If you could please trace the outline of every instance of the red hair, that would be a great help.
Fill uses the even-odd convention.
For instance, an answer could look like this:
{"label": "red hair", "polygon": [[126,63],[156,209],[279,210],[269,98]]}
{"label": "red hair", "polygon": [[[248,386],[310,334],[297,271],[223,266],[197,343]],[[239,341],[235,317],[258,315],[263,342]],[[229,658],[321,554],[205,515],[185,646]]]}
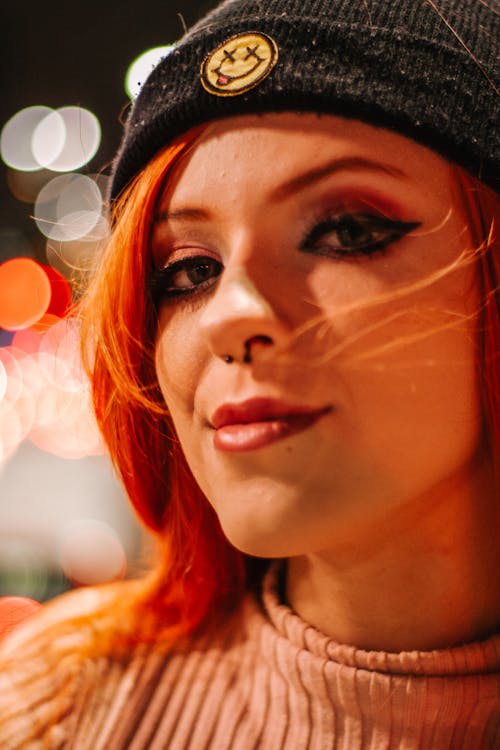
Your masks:
{"label": "red hair", "polygon": [[197,128],[160,153],[122,195],[113,210],[114,230],[99,270],[89,288],[81,307],[84,358],[91,375],[95,412],[112,460],[140,519],[156,536],[159,546],[159,564],[145,589],[145,602],[160,614],[166,636],[176,637],[193,631],[198,624],[235,606],[246,589],[247,578],[242,554],[229,544],[222,532],[217,517],[193,478],[185,460],[159,389],[154,366],[154,349],[158,314],[145,288],[152,268],[149,248],[151,221],[159,193],[172,168],[195,141],[199,132]]}
{"label": "red hair", "polygon": [[[161,560],[140,604],[160,614],[165,636],[174,638],[188,633],[236,605],[245,591],[261,574],[266,562],[250,558],[234,549],[223,535],[216,515],[196,484],[186,463],[158,386],[154,364],[154,351],[157,322],[156,310],[147,291],[147,280],[152,269],[149,249],[151,225],[158,197],[173,167],[195,142],[201,131],[198,127],[158,154],[119,198],[114,209],[114,231],[102,264],[85,298],[82,309],[84,345],[92,381],[96,414],[112,460],[120,475],[133,505],[142,521],[158,537]],[[497,465],[500,440],[499,313],[500,304],[498,283],[500,278],[499,238],[493,214],[498,211],[498,197],[479,183],[458,170],[471,227],[482,250],[479,257],[479,273],[484,299],[482,311],[481,351],[478,358],[484,390],[484,405],[494,459]]]}

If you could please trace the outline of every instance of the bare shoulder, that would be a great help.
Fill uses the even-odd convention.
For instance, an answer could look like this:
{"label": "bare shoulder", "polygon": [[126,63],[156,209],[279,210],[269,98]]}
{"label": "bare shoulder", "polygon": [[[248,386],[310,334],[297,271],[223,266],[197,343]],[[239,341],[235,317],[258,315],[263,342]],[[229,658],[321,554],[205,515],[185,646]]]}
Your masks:
{"label": "bare shoulder", "polygon": [[37,750],[43,746],[56,749],[65,746],[77,703],[77,698],[85,689],[85,683],[92,679],[92,670],[99,659],[89,659],[97,631],[106,629],[106,614],[113,611],[117,602],[127,597],[129,581],[104,587],[83,589],[65,594],[49,603],[10,634],[0,644],[0,731],[2,750]]}

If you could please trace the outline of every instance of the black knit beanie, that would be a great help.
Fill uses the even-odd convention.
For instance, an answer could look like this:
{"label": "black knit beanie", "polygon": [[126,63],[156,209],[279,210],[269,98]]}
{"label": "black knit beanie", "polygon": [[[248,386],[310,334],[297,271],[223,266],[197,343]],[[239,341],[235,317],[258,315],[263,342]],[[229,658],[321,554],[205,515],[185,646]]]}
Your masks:
{"label": "black knit beanie", "polygon": [[196,24],[174,47],[146,80],[129,116],[122,144],[114,164],[110,198],[114,198],[164,145],[196,125],[219,118],[250,113],[289,111],[310,111],[352,117],[396,131],[427,146],[460,165],[495,189],[500,191],[500,146],[497,131],[499,116],[499,80],[498,47],[500,12],[499,0],[227,0]]}

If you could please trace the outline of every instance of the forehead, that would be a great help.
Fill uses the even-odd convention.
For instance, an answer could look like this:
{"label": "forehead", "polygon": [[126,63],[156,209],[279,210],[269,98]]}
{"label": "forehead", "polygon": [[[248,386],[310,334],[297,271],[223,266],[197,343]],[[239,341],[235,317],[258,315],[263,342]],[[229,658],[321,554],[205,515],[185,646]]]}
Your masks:
{"label": "forehead", "polygon": [[173,172],[163,200],[174,198],[182,202],[201,196],[236,193],[244,200],[246,189],[254,196],[294,179],[297,175],[333,161],[347,164],[346,174],[356,172],[355,164],[380,165],[372,172],[397,176],[402,180],[419,186],[424,193],[434,197],[450,198],[451,167],[443,158],[426,148],[396,133],[355,120],[337,116],[293,113],[240,116],[216,121],[208,125],[187,155],[179,162]]}

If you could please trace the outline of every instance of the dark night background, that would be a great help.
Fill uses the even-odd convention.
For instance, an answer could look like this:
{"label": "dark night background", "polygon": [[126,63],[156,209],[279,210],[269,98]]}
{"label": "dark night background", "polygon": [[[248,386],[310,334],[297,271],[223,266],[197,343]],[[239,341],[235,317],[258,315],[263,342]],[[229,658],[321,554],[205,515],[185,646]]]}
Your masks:
{"label": "dark night background", "polygon": [[[143,0],[119,2],[115,0],[91,0],[81,3],[0,0],[0,128],[22,109],[37,105],[52,107],[80,106],[97,115],[102,131],[101,145],[93,159],[78,171],[84,174],[107,173],[122,134],[122,123],[131,104],[124,87],[126,72],[131,63],[146,50],[174,43],[188,26],[216,4],[217,0]],[[61,540],[75,553],[85,555],[91,536],[92,560],[98,543],[103,553],[118,541],[127,558],[129,572],[142,567],[147,540],[142,536],[106,455],[87,454],[72,456],[49,447],[44,451],[23,432],[18,443],[19,420],[11,421],[17,412],[5,398],[0,379],[0,429],[0,596],[23,596],[42,602],[78,582],[90,582],[69,573],[60,553]],[[16,174],[20,180],[26,173],[40,187],[58,174],[45,170],[29,173],[13,171],[0,160],[0,264],[17,256],[27,256],[47,265],[47,241],[33,220],[34,206],[13,196],[9,184]],[[33,382],[23,385],[22,396],[38,415],[38,396],[32,395]],[[7,350],[14,333],[0,329],[0,353]],[[60,414],[56,407],[50,423],[57,431]],[[117,574],[99,570],[100,580],[109,580]],[[5,461],[5,439],[15,450]],[[76,544],[72,535],[74,528],[85,536]],[[59,390],[57,404],[64,406],[64,390]],[[43,377],[41,395],[47,392],[47,380]],[[36,356],[25,361],[36,365]],[[5,292],[0,285],[0,302]],[[74,297],[79,286],[73,284]],[[50,386],[49,393],[57,392]]]}
{"label": "dark night background", "polygon": [[[183,34],[183,24],[190,25],[215,4],[217,0],[143,0],[119,2],[115,0],[87,0],[82,3],[2,0],[0,13],[2,60],[0,111],[0,128],[18,111],[31,105],[46,105],[54,108],[70,105],[79,105],[92,111],[99,119],[102,129],[101,145],[93,160],[82,169],[83,173],[105,171],[118,145],[122,128],[120,121],[126,114],[129,102],[124,86],[125,73],[129,65],[139,54],[152,47],[173,43]],[[3,163],[0,168],[0,262],[11,256],[16,249],[1,241],[15,229],[22,233],[33,256],[43,262],[45,241],[30,218],[31,206],[13,198],[6,181],[7,169]]]}

